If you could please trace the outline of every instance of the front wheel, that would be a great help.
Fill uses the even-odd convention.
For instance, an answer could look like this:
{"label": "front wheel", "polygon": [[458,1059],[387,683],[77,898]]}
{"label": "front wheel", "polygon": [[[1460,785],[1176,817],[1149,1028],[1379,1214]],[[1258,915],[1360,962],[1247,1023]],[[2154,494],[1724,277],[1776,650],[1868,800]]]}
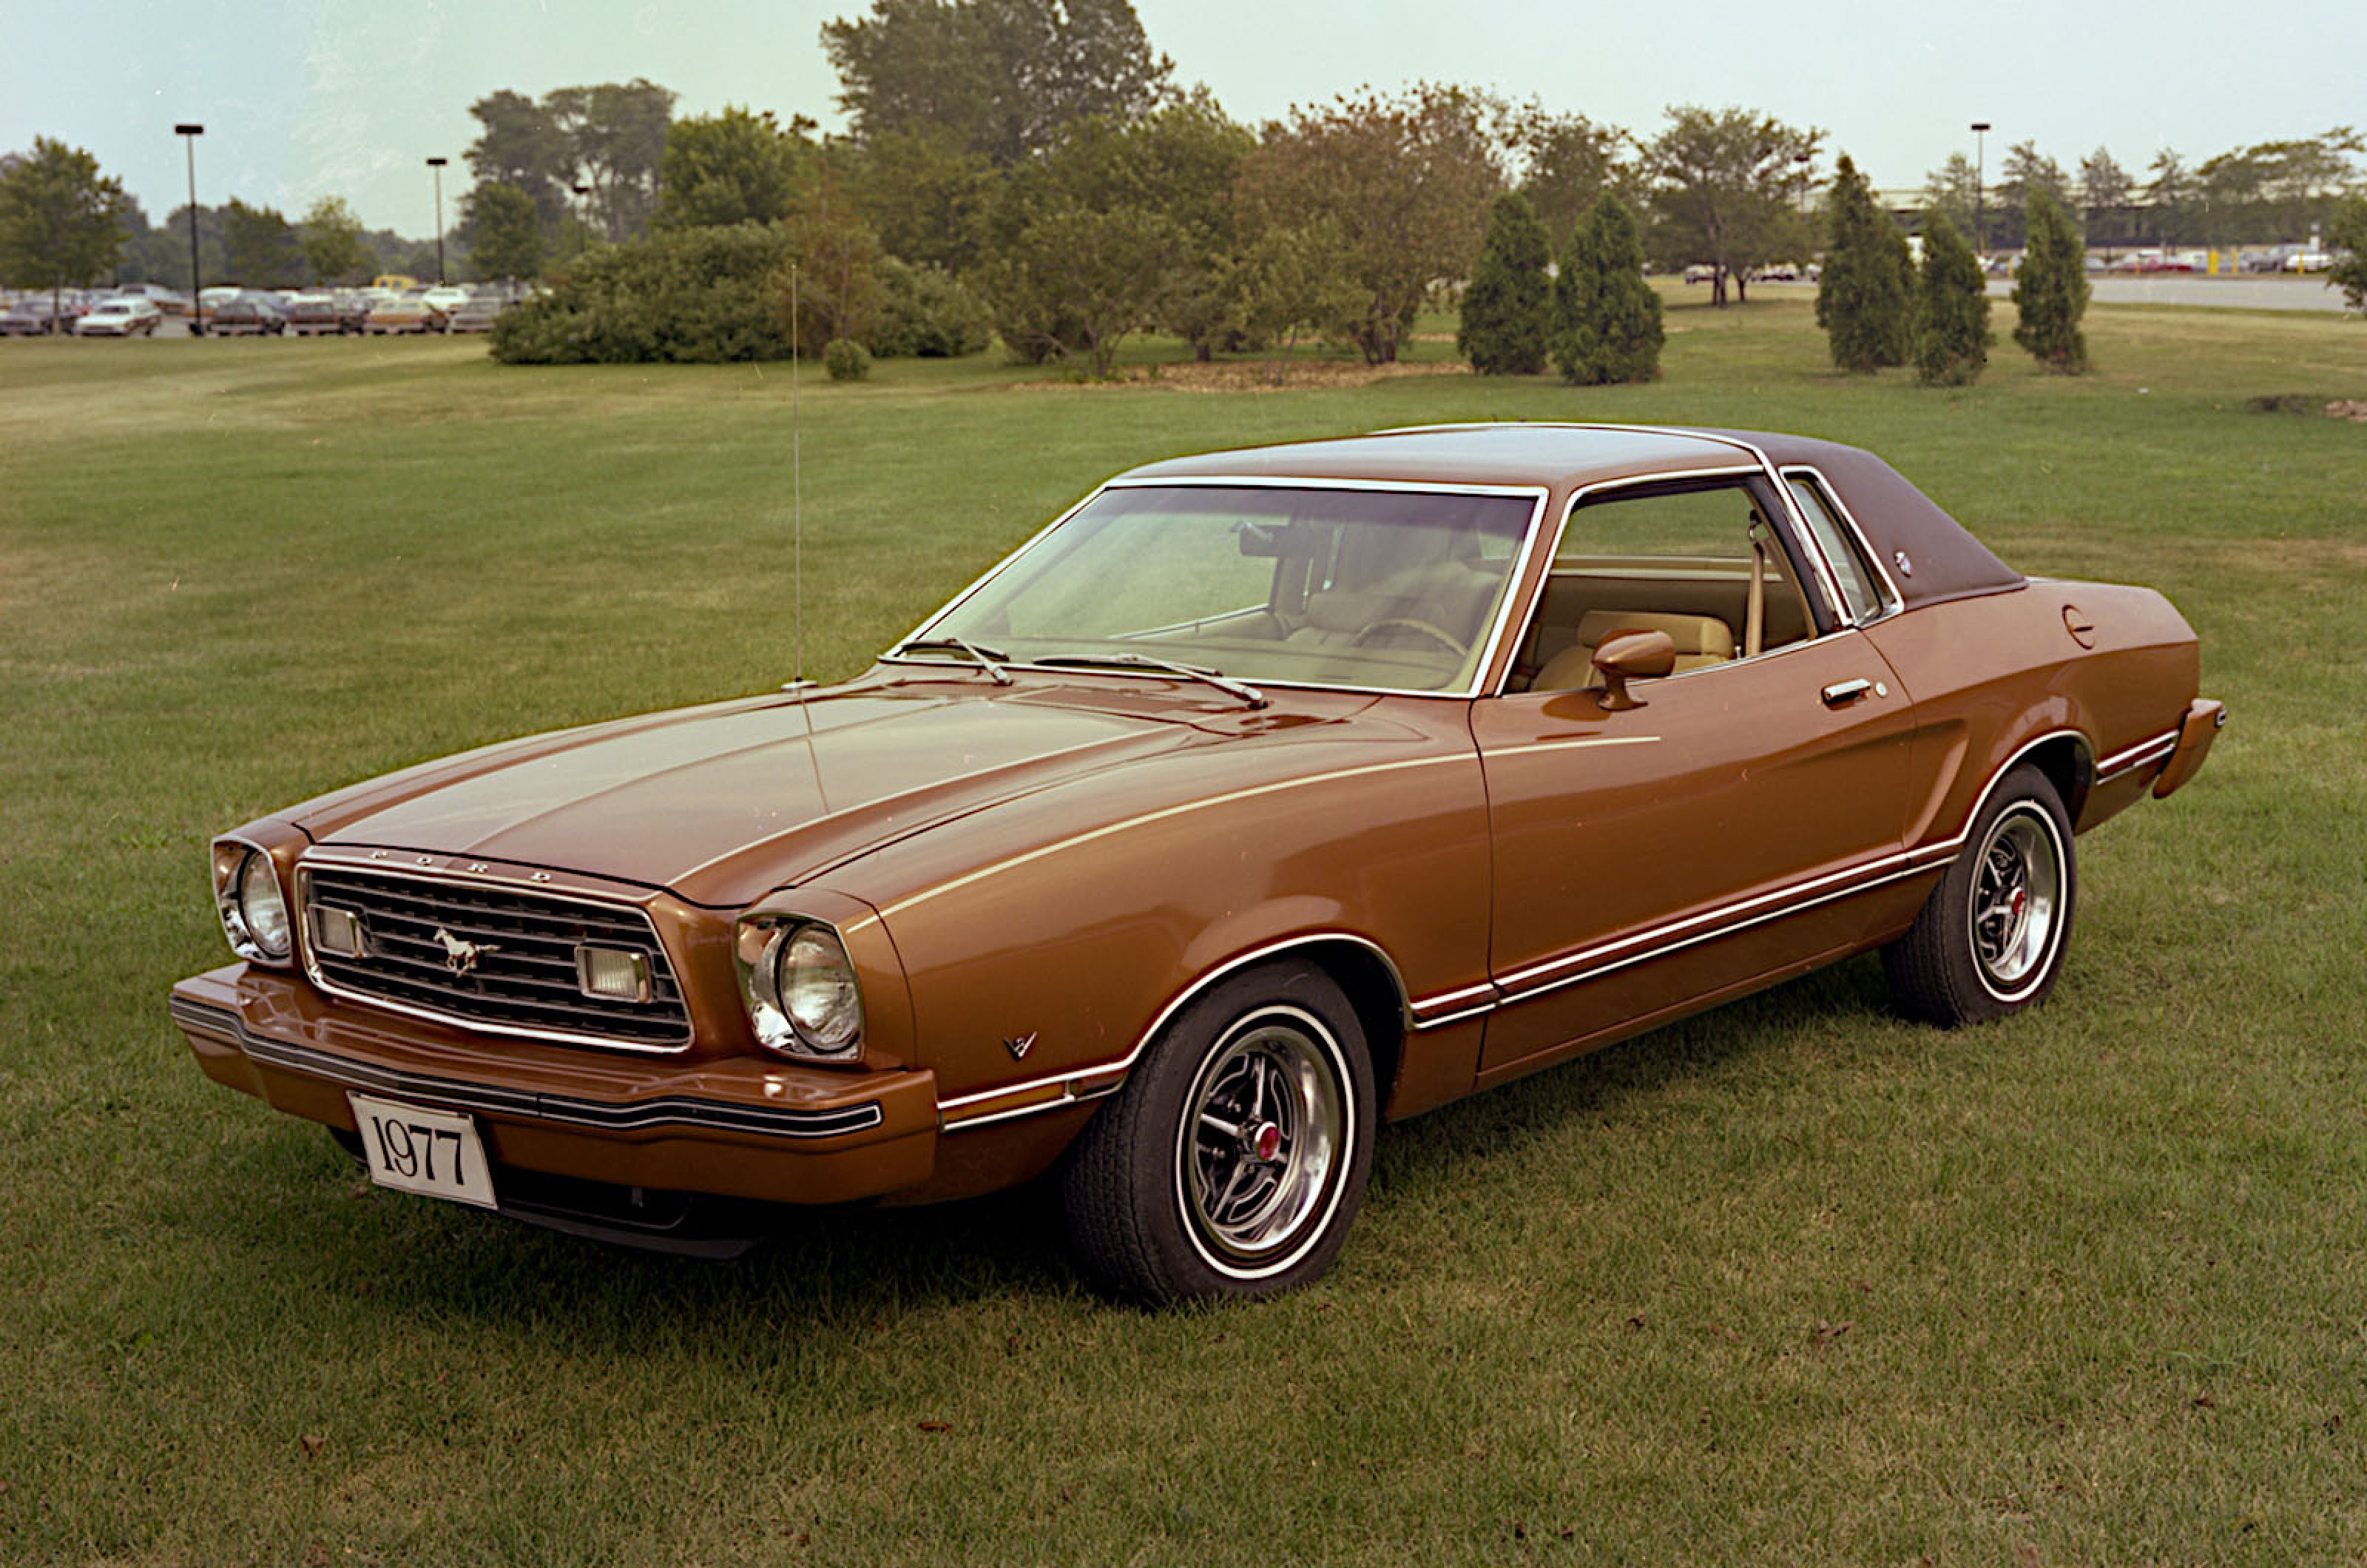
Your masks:
{"label": "front wheel", "polygon": [[1355,1011],[1334,982],[1310,964],[1265,964],[1229,978],[1186,1007],[1160,1035],[1120,1094],[1090,1122],[1068,1155],[1061,1190],[1071,1245],[1089,1274],[1117,1294],[1161,1304],[1205,1298],[1263,1296],[1291,1289],[1320,1276],[1338,1254],[1369,1178],[1376,1107],[1370,1055]]}
{"label": "front wheel", "polygon": [[1967,834],[1965,852],[1949,869],[1906,935],[1882,951],[1895,1005],[1909,1017],[1948,1027],[1992,1021],[2044,1001],[2060,976],[2074,910],[2076,870],[2071,823],[2055,785],[2039,770],[2024,765],[2006,775]]}

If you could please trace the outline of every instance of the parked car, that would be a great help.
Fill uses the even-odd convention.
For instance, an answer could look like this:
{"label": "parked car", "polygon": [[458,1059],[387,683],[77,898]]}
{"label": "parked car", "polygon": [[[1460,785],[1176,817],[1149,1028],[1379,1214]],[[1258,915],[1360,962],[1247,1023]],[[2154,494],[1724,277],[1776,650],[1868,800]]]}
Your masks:
{"label": "parked car", "polygon": [[162,310],[153,301],[139,296],[119,296],[96,301],[74,326],[78,336],[153,334],[163,318]]}
{"label": "parked car", "polygon": [[2305,249],[2288,256],[2283,263],[2283,270],[2305,274],[2330,270],[2334,265],[2334,258],[2328,252]]}
{"label": "parked car", "polygon": [[370,308],[366,318],[367,332],[379,334],[406,334],[445,331],[446,317],[427,301],[423,291],[380,300]]}
{"label": "parked car", "polygon": [[143,298],[155,304],[163,314],[169,316],[187,315],[188,309],[187,296],[167,286],[153,283],[134,283],[119,286],[114,290],[115,296]]}
{"label": "parked car", "polygon": [[1078,1257],[1105,1287],[1153,1301],[1270,1292],[1318,1276],[1340,1249],[1370,1170],[1376,1127],[1850,954],[1879,948],[1898,1006],[1941,1025],[1998,1020],[2043,1002],[2060,978],[2076,898],[2075,838],[2200,767],[2224,712],[2197,694],[2197,639],[2168,601],[2146,588],[2022,578],[1876,457],[1829,442],[1752,433],[1524,424],[1403,431],[1157,462],[1113,479],[851,680],[616,721],[472,751],[294,805],[213,841],[213,898],[235,961],[174,987],[169,1009],[208,1076],[327,1127],[379,1183],[646,1247],[729,1252],[776,1221],[762,1203],[956,1198],[1055,1170]]}
{"label": "parked car", "polygon": [[74,318],[70,307],[62,309],[50,294],[28,295],[8,307],[5,314],[0,314],[0,334],[15,336],[45,335],[56,332],[59,321],[67,321],[69,330]]}
{"label": "parked car", "polygon": [[300,295],[282,309],[289,333],[299,335],[347,334],[362,333],[367,324],[368,310],[325,294]]}
{"label": "parked car", "polygon": [[466,303],[471,296],[471,291],[464,287],[450,285],[438,285],[426,288],[422,292],[422,298],[439,313],[447,316]]}
{"label": "parked car", "polygon": [[488,333],[498,316],[509,307],[510,301],[498,293],[486,291],[473,294],[450,312],[447,319],[446,330],[452,333]]}
{"label": "parked car", "polygon": [[247,295],[220,300],[212,305],[207,322],[209,335],[225,336],[243,335],[277,335],[284,332],[287,322],[276,306],[266,299],[259,296]]}

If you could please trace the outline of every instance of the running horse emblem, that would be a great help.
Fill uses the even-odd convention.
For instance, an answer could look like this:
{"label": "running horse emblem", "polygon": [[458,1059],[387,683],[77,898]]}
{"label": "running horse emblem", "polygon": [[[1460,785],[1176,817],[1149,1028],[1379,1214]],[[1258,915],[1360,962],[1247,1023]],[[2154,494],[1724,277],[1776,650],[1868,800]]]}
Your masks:
{"label": "running horse emblem", "polygon": [[501,950],[496,944],[473,942],[454,937],[446,928],[439,926],[434,933],[434,938],[444,949],[446,968],[458,977],[471,974],[480,957]]}

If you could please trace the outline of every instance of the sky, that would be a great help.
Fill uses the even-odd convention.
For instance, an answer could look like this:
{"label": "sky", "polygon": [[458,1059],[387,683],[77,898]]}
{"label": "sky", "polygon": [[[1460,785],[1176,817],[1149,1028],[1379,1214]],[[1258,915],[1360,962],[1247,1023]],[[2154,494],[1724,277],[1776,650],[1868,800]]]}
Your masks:
{"label": "sky", "polygon": [[[1827,131],[1827,155],[1849,152],[1879,188],[1915,188],[1953,152],[1976,153],[1971,121],[1990,121],[1984,161],[1992,176],[2008,145],[2029,139],[2069,170],[2100,145],[2139,178],[2157,149],[2173,147],[2192,165],[2233,147],[2367,122],[2367,7],[2361,0],[2285,0],[2275,6],[2177,0],[2107,7],[2062,0],[1938,6],[1920,0],[1692,0],[1685,4],[1514,3],[1507,0],[1135,0],[1148,35],[1185,84],[1205,83],[1234,118],[1255,124],[1367,85],[1386,90],[1420,79],[1472,85],[1649,136],[1670,104],[1742,107]],[[0,150],[27,150],[37,133],[89,150],[158,221],[187,198],[188,175],[174,123],[196,120],[198,197],[210,206],[233,196],[299,217],[319,196],[343,196],[368,227],[431,236],[436,198],[426,156],[442,154],[445,220],[470,182],[463,155],[479,130],[468,106],[502,87],[538,96],[556,87],[644,76],[677,92],[676,116],[714,113],[729,104],[807,115],[843,130],[821,24],[868,11],[868,0],[224,0],[204,6],[137,0],[17,0],[0,10]]]}

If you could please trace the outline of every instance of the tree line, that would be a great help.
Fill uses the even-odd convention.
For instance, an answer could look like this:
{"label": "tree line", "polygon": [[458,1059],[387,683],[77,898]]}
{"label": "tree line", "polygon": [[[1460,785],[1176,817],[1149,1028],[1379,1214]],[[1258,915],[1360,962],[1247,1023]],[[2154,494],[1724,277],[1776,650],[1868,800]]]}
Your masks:
{"label": "tree line", "polygon": [[[741,107],[677,118],[674,93],[644,79],[481,97],[452,237],[456,276],[546,277],[552,298],[496,348],[524,357],[754,357],[846,338],[877,352],[956,352],[992,333],[1021,358],[1106,375],[1120,342],[1143,330],[1172,334],[1199,355],[1263,350],[1274,364],[1310,337],[1348,344],[1375,364],[1398,358],[1423,306],[1450,303],[1474,276],[1498,197],[1521,196],[1557,271],[1606,197],[1623,212],[1639,266],[1704,269],[1713,304],[1738,300],[1768,264],[1807,261],[1828,243],[1827,133],[1741,108],[1676,104],[1647,132],[1453,84],[1354,92],[1254,126],[1234,120],[1206,89],[1182,85],[1127,0],[872,0],[868,11],[821,27],[848,130],[825,136],[812,118]],[[1992,244],[2021,244],[2032,192],[2087,215],[2091,233],[2242,236],[2332,214],[2338,196],[2359,188],[2359,136],[2341,127],[2321,136],[2239,150],[2190,170],[2166,150],[2142,191],[2101,148],[2073,177],[2026,141],[2009,150],[1998,185],[1985,191],[1961,156],[1931,175],[1924,215]],[[257,285],[336,280],[390,264],[389,248],[331,198],[298,220],[234,201],[197,214],[206,275]],[[16,175],[0,172],[0,275],[16,283],[135,263],[156,277],[186,271],[186,210],[153,229],[94,167],[63,183],[115,191],[84,217],[104,260],[30,254],[6,236]],[[1562,301],[1546,352],[1573,329]],[[28,165],[72,151],[41,141]]]}

